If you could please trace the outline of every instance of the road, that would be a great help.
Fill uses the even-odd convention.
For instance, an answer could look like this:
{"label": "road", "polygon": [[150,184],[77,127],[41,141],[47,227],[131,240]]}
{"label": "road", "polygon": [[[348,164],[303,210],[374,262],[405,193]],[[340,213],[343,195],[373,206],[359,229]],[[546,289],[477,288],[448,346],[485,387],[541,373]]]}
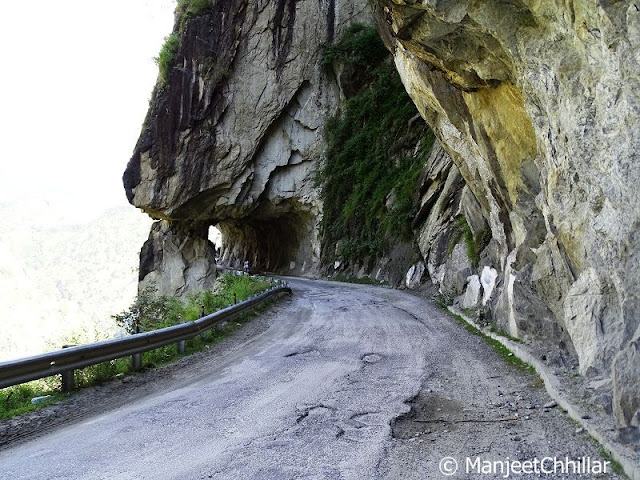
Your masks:
{"label": "road", "polygon": [[[292,280],[293,295],[283,300],[262,321],[264,327],[214,355],[203,355],[197,364],[169,375],[135,396],[136,382],[118,386],[123,399],[113,399],[67,426],[0,451],[0,479],[311,479],[442,478],[438,464],[445,455],[455,457],[463,470],[465,457],[495,460],[540,458],[547,456],[600,459],[596,445],[557,408],[543,408],[549,399],[532,376],[506,364],[480,337],[469,334],[450,317],[427,300],[403,291],[360,285]],[[495,478],[499,476],[475,472],[455,478]],[[523,478],[578,478],[571,475],[541,475]]]}

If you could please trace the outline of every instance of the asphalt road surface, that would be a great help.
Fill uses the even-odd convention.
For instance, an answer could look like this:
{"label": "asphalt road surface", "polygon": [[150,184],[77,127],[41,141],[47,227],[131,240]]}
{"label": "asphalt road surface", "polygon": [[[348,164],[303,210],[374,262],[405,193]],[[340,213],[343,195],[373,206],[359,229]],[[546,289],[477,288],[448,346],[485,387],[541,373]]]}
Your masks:
{"label": "asphalt road surface", "polygon": [[[550,457],[602,461],[595,444],[558,408],[543,408],[549,399],[534,377],[507,364],[479,337],[469,334],[432,302],[402,291],[367,286],[292,280],[293,295],[280,301],[263,321],[264,327],[231,348],[201,358],[196,365],[164,379],[160,388],[142,390],[133,402],[136,381],[116,386],[129,401],[105,401],[102,410],[96,404],[93,413],[37,438],[0,450],[0,479],[308,479],[445,478],[440,472],[442,458],[451,457],[459,464],[457,478],[502,478],[503,474],[479,472],[474,459],[497,461],[525,461]],[[511,478],[582,478],[557,466],[554,473],[512,474]],[[468,456],[473,463],[469,473],[465,462]],[[618,478],[610,473],[601,478]]]}

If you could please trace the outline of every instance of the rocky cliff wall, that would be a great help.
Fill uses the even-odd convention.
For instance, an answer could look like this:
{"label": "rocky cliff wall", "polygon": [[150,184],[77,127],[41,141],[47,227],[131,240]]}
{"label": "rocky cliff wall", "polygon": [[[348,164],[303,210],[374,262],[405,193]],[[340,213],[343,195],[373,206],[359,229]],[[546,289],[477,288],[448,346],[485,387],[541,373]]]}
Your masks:
{"label": "rocky cliff wall", "polygon": [[[444,296],[476,310],[480,318],[538,347],[549,364],[574,368],[603,387],[602,406],[615,414],[618,427],[640,427],[640,306],[636,289],[639,261],[638,159],[639,11],[632,2],[430,1],[372,0],[376,20],[409,95],[439,139],[429,155],[415,156],[421,141],[405,145],[391,165],[396,168],[401,157],[426,158],[413,195],[418,207],[405,226],[389,224],[413,232],[414,240],[392,246],[373,268],[367,251],[348,267],[340,261],[341,249],[356,231],[356,246],[375,244],[385,235],[348,228],[334,241],[325,239],[321,261],[322,216],[328,207],[344,213],[342,202],[326,206],[314,179],[330,148],[323,137],[326,123],[356,92],[366,65],[350,69],[345,61],[323,66],[324,45],[334,43],[353,21],[369,21],[368,2],[271,0],[258,2],[214,1],[195,13],[189,1],[180,2],[174,34],[176,42],[168,68],[156,87],[140,139],[123,178],[129,200],[158,220],[141,254],[141,286],[150,281],[159,283],[161,293],[174,294],[210,286],[215,274],[214,248],[207,240],[207,226],[216,224],[224,234],[223,263],[238,263],[248,258],[254,268],[302,274],[335,271],[401,278],[397,271],[417,249],[424,260],[411,267],[407,283],[416,285],[425,270]],[[354,183],[385,183],[386,178],[371,179],[365,161],[350,181],[338,167],[331,178]],[[390,193],[380,210],[390,212],[398,200]],[[410,114],[399,131],[409,132],[417,124]],[[365,129],[353,127],[349,135],[358,136]],[[351,216],[363,206],[354,200]]]}
{"label": "rocky cliff wall", "polygon": [[193,251],[213,260],[213,246],[207,242],[206,225],[218,225],[224,236],[223,255],[228,262],[250,261],[253,268],[303,273],[316,270],[319,262],[318,224],[321,204],[312,181],[325,144],[321,133],[327,117],[335,111],[340,92],[335,80],[321,64],[321,49],[353,21],[371,19],[367,1],[345,2],[338,0],[306,1],[287,0],[259,1],[214,1],[195,13],[188,1],[179,4],[173,36],[178,40],[165,78],[159,79],[141,135],[123,178],[129,201],[163,223],[152,228],[141,270],[141,283],[163,278],[160,293],[173,294],[208,285],[216,271],[211,260],[191,269]]}
{"label": "rocky cliff wall", "polygon": [[[581,374],[613,378],[613,409],[618,426],[640,426],[640,307],[637,290],[640,246],[637,184],[640,179],[638,120],[640,79],[640,6],[630,1],[571,1],[567,2],[434,0],[424,1],[374,0],[378,23],[409,93],[466,182],[460,213],[465,213],[473,235],[488,227],[492,238],[480,256],[477,267],[459,261],[469,274],[497,273],[497,285],[487,302],[489,316],[510,334],[546,343],[555,361],[578,359]],[[429,222],[417,226],[419,242],[433,279],[442,284],[447,269],[439,270],[445,259],[435,257],[437,240],[446,243],[442,228]],[[447,261],[460,256],[453,251]],[[468,281],[477,286],[479,276]],[[442,176],[439,182],[456,181]]]}

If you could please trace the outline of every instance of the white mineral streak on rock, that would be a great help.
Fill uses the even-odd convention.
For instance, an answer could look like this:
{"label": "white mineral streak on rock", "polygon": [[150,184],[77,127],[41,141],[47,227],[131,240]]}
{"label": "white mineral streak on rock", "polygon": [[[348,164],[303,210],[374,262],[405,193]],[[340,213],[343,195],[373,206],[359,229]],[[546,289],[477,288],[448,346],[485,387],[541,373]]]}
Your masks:
{"label": "white mineral streak on rock", "polygon": [[425,266],[423,262],[417,262],[416,264],[412,265],[406,274],[405,279],[405,286],[410,289],[414,289],[419,286],[423,275],[425,271]]}
{"label": "white mineral streak on rock", "polygon": [[482,305],[485,306],[490,299],[496,285],[496,281],[498,276],[497,270],[493,268],[488,266],[484,266],[480,278],[480,282],[482,286],[483,290]]}
{"label": "white mineral streak on rock", "polygon": [[462,301],[462,308],[473,308],[477,307],[480,300],[481,285],[479,277],[476,274],[471,276],[467,277],[467,285]]}

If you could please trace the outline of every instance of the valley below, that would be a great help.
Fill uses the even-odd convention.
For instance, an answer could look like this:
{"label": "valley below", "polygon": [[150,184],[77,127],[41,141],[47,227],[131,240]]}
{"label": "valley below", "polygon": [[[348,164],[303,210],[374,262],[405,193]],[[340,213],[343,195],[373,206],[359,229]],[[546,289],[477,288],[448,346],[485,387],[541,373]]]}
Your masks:
{"label": "valley below", "polygon": [[102,212],[84,212],[80,206],[71,207],[40,200],[8,202],[0,204],[0,214],[4,220],[0,229],[0,315],[2,319],[2,334],[0,338],[0,361],[37,354],[61,348],[63,344],[84,343],[112,337],[119,332],[111,316],[129,307],[137,292],[138,249],[146,237],[151,220],[130,207],[115,207]]}

